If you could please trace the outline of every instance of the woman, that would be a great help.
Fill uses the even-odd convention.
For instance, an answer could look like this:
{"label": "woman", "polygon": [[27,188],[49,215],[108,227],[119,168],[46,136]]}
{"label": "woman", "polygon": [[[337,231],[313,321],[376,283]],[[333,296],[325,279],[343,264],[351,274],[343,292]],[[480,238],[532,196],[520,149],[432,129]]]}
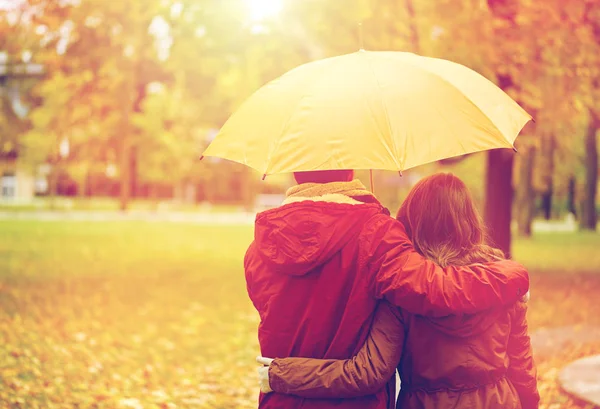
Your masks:
{"label": "woman", "polygon": [[[535,370],[526,321],[526,303],[520,302],[508,308],[493,310],[483,314],[434,318],[413,315],[382,302],[379,307],[368,339],[356,356],[347,360],[326,360],[302,358],[275,359],[268,370],[268,384],[263,387],[278,392],[318,398],[337,397],[351,397],[369,394],[389,384],[397,365],[401,380],[401,388],[396,407],[404,409],[417,408],[485,408],[524,409],[537,408],[539,401]],[[502,252],[485,244],[484,226],[467,188],[461,180],[452,174],[436,174],[420,181],[411,191],[396,216],[404,225],[417,251],[443,267],[493,261],[503,258]],[[390,398],[390,408],[394,407],[393,398]]]}

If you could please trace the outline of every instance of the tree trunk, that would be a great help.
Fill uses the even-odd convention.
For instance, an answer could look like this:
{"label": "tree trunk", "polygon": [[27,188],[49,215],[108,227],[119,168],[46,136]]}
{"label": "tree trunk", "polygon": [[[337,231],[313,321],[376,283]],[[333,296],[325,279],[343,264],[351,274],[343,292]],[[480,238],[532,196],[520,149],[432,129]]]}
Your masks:
{"label": "tree trunk", "polygon": [[93,182],[93,177],[92,172],[90,168],[88,168],[86,175],[86,189],[85,196],[89,198],[93,197],[94,190],[93,187],[94,187]]}
{"label": "tree trunk", "polygon": [[[129,136],[130,129],[129,125],[126,125],[123,130],[121,151],[120,164],[120,210],[125,211],[127,210],[131,194],[131,163],[130,159],[131,153],[130,134]],[[128,116],[123,120],[128,122]]]}
{"label": "tree trunk", "polygon": [[86,168],[82,175],[81,175],[77,185],[77,198],[82,199],[86,197],[86,193],[88,189],[87,186],[89,178],[89,167],[86,166]]}
{"label": "tree trunk", "polygon": [[535,193],[533,187],[533,175],[535,155],[535,147],[532,146],[520,151],[519,181],[516,192],[518,235],[525,237],[530,237],[532,233],[532,222],[534,217],[535,207]]}
{"label": "tree trunk", "polygon": [[[138,186],[138,174],[137,170],[138,166],[138,147],[136,143],[131,149],[129,160],[130,176],[130,198],[133,199],[139,197]],[[133,112],[141,112],[136,107]]]}
{"label": "tree trunk", "polygon": [[[120,210],[126,211],[135,189],[135,174],[137,169],[136,152],[135,130],[130,121],[132,112],[141,112],[141,102],[145,96],[145,92],[142,87],[131,85],[128,90],[128,97],[123,99],[121,138],[120,177]],[[131,84],[135,84],[139,75],[139,68],[140,64],[136,64],[129,80]]]}
{"label": "tree trunk", "polygon": [[[137,171],[136,154],[136,131],[131,121],[132,112],[140,113],[142,108],[142,103],[145,97],[145,92],[146,84],[140,82],[142,70],[142,60],[140,60],[141,50],[148,45],[144,44],[145,32],[149,22],[144,19],[133,28],[134,50],[138,55],[133,61],[124,61],[124,65],[122,68],[125,77],[123,95],[121,96],[122,110],[121,146],[120,169],[121,174],[120,187],[120,207],[121,211],[126,211],[135,188],[134,184]],[[134,8],[131,12],[134,16],[141,12],[140,8],[141,2],[133,2],[132,7]]]}
{"label": "tree trunk", "polygon": [[133,109],[133,96],[134,90],[132,85],[134,81],[135,76],[130,70],[122,102],[120,135],[119,179],[120,187],[120,211],[126,211],[131,197],[131,189],[132,185],[131,178],[131,159],[133,148],[132,138],[134,137],[133,132],[133,128],[130,120]]}
{"label": "tree trunk", "polygon": [[598,160],[597,133],[600,126],[600,119],[590,109],[590,117],[588,126],[585,137],[585,166],[586,170],[584,191],[582,201],[582,212],[580,222],[580,227],[585,230],[596,231],[597,219],[596,201],[598,177]]}
{"label": "tree trunk", "polygon": [[513,152],[505,149],[496,149],[488,152],[488,156],[485,186],[485,192],[486,196],[484,212],[484,217],[488,230],[492,244],[503,251],[510,258],[511,237],[512,201],[513,195],[512,178],[514,157]]}
{"label": "tree trunk", "polygon": [[552,133],[551,135],[544,139],[543,151],[542,155],[544,159],[548,161],[547,166],[545,182],[545,189],[541,196],[541,204],[545,220],[550,220],[552,217],[552,207],[553,185],[554,163],[555,138]]}
{"label": "tree trunk", "polygon": [[[488,152],[488,156],[486,176],[484,218],[486,222],[492,243],[510,257],[511,241],[512,202],[513,196],[512,179],[514,156],[512,151],[497,149]],[[493,18],[505,21],[504,28],[494,28],[495,36],[500,41],[521,41],[522,34],[516,22],[520,4],[519,0],[487,0],[487,4]],[[505,91],[515,86],[511,75],[497,71],[496,75],[499,87]]]}
{"label": "tree trunk", "polygon": [[56,199],[58,195],[58,183],[60,170],[58,160],[52,166],[49,176],[48,192],[50,200],[50,209],[56,209]]}
{"label": "tree trunk", "polygon": [[551,220],[552,216],[552,205],[553,187],[551,183],[541,195],[541,205],[545,221],[546,220]]}
{"label": "tree trunk", "polygon": [[79,175],[79,179],[76,184],[76,195],[80,202],[83,208],[87,209],[90,205],[90,200],[85,200],[86,196],[88,177],[89,169],[88,171],[87,166],[83,173],[84,174]]}
{"label": "tree trunk", "polygon": [[568,186],[567,207],[567,211],[575,216],[577,216],[576,205],[575,207],[576,199],[575,201],[576,195],[576,180],[574,176],[569,177]]}
{"label": "tree trunk", "polygon": [[418,54],[420,53],[420,42],[417,24],[416,19],[416,15],[414,7],[413,0],[405,0],[405,6],[408,17],[408,22],[410,35],[409,42],[411,46],[411,52]]}

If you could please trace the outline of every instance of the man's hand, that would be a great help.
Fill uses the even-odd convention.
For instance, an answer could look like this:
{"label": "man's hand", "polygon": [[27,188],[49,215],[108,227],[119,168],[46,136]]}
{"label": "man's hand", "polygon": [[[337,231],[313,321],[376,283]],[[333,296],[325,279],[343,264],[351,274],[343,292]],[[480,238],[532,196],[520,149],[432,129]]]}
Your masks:
{"label": "man's hand", "polygon": [[260,389],[262,393],[269,393],[273,391],[270,386],[269,377],[269,367],[273,360],[273,359],[265,357],[259,356],[256,358],[256,362],[264,366],[258,368],[258,372]]}

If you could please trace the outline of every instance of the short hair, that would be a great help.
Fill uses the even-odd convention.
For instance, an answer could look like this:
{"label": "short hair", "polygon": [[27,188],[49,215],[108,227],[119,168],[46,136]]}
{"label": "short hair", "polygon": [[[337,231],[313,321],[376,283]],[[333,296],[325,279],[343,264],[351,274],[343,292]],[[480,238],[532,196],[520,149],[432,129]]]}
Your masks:
{"label": "short hair", "polygon": [[318,171],[312,171],[294,172],[294,178],[298,184],[309,183],[319,183],[344,182],[352,181],[354,177],[354,170],[320,170]]}

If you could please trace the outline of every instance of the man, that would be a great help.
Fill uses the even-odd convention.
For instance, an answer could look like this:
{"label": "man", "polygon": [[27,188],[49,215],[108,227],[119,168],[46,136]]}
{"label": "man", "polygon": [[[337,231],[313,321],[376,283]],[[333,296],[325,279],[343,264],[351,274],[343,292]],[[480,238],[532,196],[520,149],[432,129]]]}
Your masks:
{"label": "man", "polygon": [[[414,249],[401,223],[394,220],[375,198],[358,180],[353,181],[353,171],[317,171],[294,174],[298,185],[290,189],[282,206],[259,214],[256,219],[254,241],[250,246],[244,259],[248,293],[261,317],[258,333],[262,356],[277,357],[348,358],[356,354],[366,339],[378,300],[384,298],[411,313],[441,317],[452,313],[472,313],[518,300],[528,289],[528,274],[518,263],[508,261],[465,267],[443,269],[418,254]],[[299,397],[274,393],[259,396],[259,408],[342,408],[384,409],[392,397],[386,389],[371,395],[354,399],[306,400]]]}

